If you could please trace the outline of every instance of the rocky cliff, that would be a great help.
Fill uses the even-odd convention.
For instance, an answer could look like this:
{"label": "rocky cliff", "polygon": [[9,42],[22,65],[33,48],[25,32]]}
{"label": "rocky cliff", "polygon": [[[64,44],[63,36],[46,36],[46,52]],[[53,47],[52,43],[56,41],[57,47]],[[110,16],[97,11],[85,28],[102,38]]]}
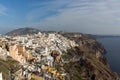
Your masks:
{"label": "rocky cliff", "polygon": [[59,33],[62,35],[70,39],[75,41],[75,42],[79,44],[79,46],[73,48],[68,50],[68,54],[67,52],[64,56],[63,54],[63,58],[67,59],[68,62],[63,64],[63,66],[67,73],[68,73],[71,80],[119,80],[119,78],[117,74],[111,71],[111,68],[110,70],[109,65],[105,56],[106,51],[105,50],[103,46],[97,41],[93,38],[88,35],[82,34],[66,33]]}

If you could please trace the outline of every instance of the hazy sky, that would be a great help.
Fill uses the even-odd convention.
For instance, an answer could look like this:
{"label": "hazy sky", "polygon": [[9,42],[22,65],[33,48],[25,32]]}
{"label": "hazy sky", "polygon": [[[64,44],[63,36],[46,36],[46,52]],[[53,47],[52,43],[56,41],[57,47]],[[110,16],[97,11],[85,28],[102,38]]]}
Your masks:
{"label": "hazy sky", "polygon": [[120,0],[0,0],[0,33],[4,33],[13,29],[19,28],[22,27],[33,27],[38,28],[42,30],[49,30],[66,31],[70,31],[75,32],[73,31],[79,32],[97,34],[120,34]]}

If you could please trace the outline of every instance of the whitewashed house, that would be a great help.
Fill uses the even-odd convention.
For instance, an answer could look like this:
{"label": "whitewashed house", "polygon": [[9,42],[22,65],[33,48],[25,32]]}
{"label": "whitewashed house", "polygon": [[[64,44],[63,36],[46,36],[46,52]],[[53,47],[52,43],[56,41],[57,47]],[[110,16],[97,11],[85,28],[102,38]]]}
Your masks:
{"label": "whitewashed house", "polygon": [[2,72],[0,72],[0,80],[3,80],[2,76]]}

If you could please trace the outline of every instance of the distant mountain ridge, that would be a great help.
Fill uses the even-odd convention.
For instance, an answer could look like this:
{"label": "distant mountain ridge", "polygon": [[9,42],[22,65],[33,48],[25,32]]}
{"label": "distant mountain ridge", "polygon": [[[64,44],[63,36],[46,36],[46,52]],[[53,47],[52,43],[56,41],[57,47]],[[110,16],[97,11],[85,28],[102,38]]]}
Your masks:
{"label": "distant mountain ridge", "polygon": [[31,28],[18,28],[20,29],[16,29],[11,31],[5,34],[10,36],[14,35],[18,35],[31,34],[40,32],[40,30],[39,29]]}
{"label": "distant mountain ridge", "polygon": [[97,38],[113,38],[120,37],[120,35],[92,35],[92,37]]}

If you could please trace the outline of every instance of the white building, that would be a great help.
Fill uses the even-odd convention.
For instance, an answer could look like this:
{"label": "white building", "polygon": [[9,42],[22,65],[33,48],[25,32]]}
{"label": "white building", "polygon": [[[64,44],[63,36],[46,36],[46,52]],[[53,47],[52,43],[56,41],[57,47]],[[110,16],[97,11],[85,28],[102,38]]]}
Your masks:
{"label": "white building", "polygon": [[2,71],[0,74],[0,80],[3,80],[2,75]]}

